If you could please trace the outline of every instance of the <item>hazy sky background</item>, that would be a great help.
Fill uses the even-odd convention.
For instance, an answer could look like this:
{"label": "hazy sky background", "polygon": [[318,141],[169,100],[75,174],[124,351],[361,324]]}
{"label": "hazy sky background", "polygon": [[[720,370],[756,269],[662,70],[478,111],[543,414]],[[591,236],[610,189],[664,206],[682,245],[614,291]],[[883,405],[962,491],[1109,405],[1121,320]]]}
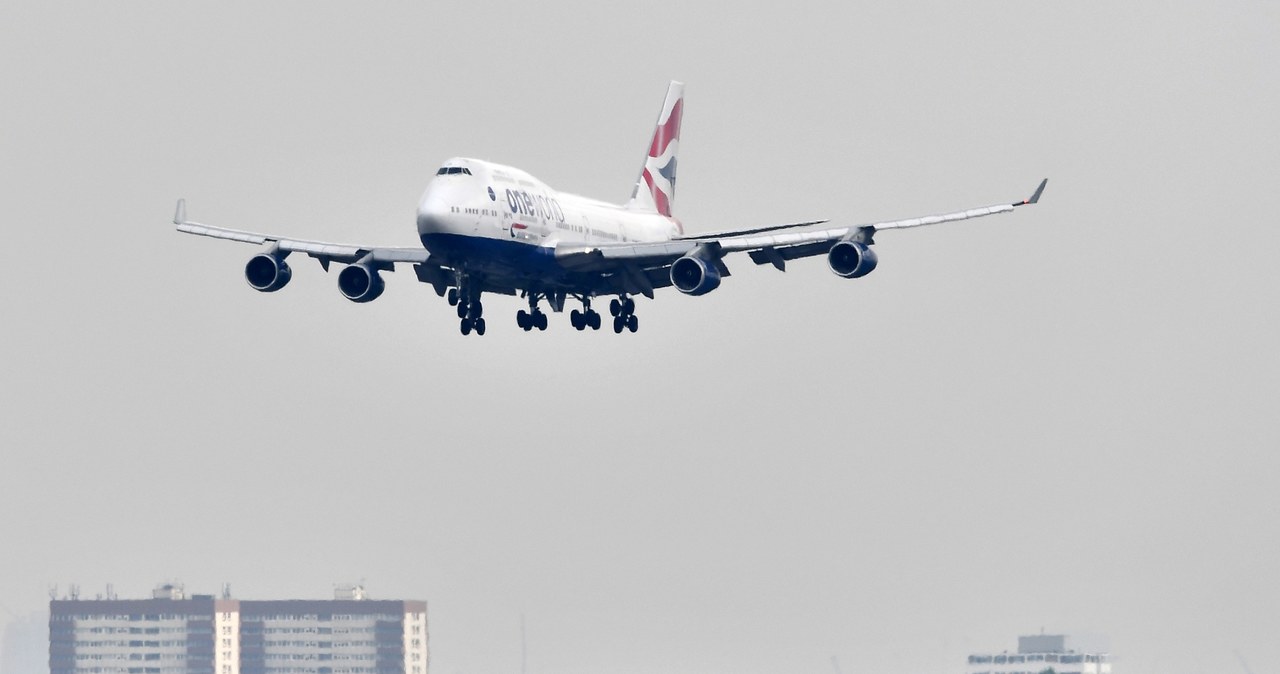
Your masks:
{"label": "hazy sky background", "polygon": [[[364,579],[374,597],[429,600],[433,674],[518,672],[521,612],[528,616],[528,672],[829,672],[835,654],[847,673],[957,673],[969,652],[1014,648],[1016,635],[1044,629],[1107,633],[1123,674],[1232,672],[1237,649],[1260,674],[1280,660],[1280,469],[1278,272],[1280,7],[1268,2],[786,4],[772,9],[719,4],[483,3],[6,3],[0,4],[0,215],[7,252],[0,273],[4,349],[0,361],[0,623],[43,609],[51,583],[140,598],[165,579],[211,594],[228,581],[239,598],[329,597],[333,583]],[[377,303],[352,305],[314,261],[296,256],[291,286],[271,296],[252,292],[241,275],[253,247],[175,234],[169,222],[176,197],[187,197],[192,219],[230,227],[365,244],[415,245],[414,204],[438,164],[460,154],[521,166],[559,189],[621,202],[629,195],[668,79],[688,82],[676,211],[691,232],[828,217],[843,225],[1017,200],[1050,177],[1041,205],[986,220],[878,236],[879,270],[857,282],[835,278],[819,257],[779,272],[731,257],[732,279],[702,299],[667,292],[639,303],[639,334],[576,333],[560,315],[545,334],[518,331],[515,299],[488,299],[489,335],[462,339],[451,308],[402,269]]]}

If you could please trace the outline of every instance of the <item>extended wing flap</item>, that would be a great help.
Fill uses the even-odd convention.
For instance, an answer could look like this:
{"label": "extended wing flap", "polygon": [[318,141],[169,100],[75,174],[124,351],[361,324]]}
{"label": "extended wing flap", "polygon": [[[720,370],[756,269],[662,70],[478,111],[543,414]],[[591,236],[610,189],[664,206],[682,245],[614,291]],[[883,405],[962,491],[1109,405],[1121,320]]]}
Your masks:
{"label": "extended wing flap", "polygon": [[749,251],[749,256],[757,265],[771,264],[780,270],[785,272],[785,262],[806,257],[824,254],[831,250],[831,243],[825,240],[777,248],[771,247]]}
{"label": "extended wing flap", "polygon": [[188,222],[182,222],[177,225],[176,229],[181,232],[227,240],[258,244],[266,243],[271,238],[264,235],[203,225],[198,223]]}
{"label": "extended wing flap", "polygon": [[991,206],[971,209],[951,213],[927,216],[887,222],[873,223],[864,226],[871,227],[878,231],[892,229],[908,228],[940,224],[1013,211],[1015,205],[1009,204]]}
{"label": "extended wing flap", "polygon": [[596,245],[564,244],[556,246],[554,254],[557,262],[562,267],[575,271],[605,271],[618,268],[622,264],[645,266],[656,264],[666,264],[692,251],[700,244],[693,241],[665,241],[663,242]]}
{"label": "extended wing flap", "polygon": [[281,250],[293,252],[302,252],[317,257],[322,257],[339,261],[354,261],[367,253],[367,249],[347,245],[286,239],[279,239],[278,243]]}

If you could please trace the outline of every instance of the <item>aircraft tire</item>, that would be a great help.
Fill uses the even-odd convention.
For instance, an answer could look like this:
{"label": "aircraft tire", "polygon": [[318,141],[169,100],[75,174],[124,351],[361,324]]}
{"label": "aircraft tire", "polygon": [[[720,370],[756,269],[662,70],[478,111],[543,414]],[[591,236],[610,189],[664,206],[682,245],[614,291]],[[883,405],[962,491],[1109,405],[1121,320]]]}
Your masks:
{"label": "aircraft tire", "polygon": [[621,312],[621,304],[617,298],[610,300],[609,308],[611,316],[618,316]]}
{"label": "aircraft tire", "polygon": [[634,314],[635,310],[635,303],[633,299],[629,298],[622,302],[622,312],[628,315]]}
{"label": "aircraft tire", "polygon": [[465,336],[470,334],[472,330],[473,326],[472,321],[466,318],[462,318],[460,322],[460,328],[461,334]]}
{"label": "aircraft tire", "polygon": [[534,315],[537,323],[536,327],[537,327],[539,331],[545,331],[548,326],[548,319],[546,313],[538,312]]}
{"label": "aircraft tire", "polygon": [[518,326],[522,329],[528,331],[530,324],[530,316],[525,310],[521,309],[517,313],[516,317]]}
{"label": "aircraft tire", "polygon": [[620,334],[624,328],[624,324],[625,320],[623,316],[619,315],[614,317],[613,324],[613,329],[616,334]]}
{"label": "aircraft tire", "polygon": [[466,303],[460,301],[457,305],[457,314],[460,319],[465,319],[467,316],[467,307]]}
{"label": "aircraft tire", "polygon": [[447,294],[447,300],[450,306],[456,306],[459,300],[457,288],[449,287]]}
{"label": "aircraft tire", "polygon": [[626,322],[626,326],[632,334],[638,331],[638,318],[634,314],[630,314],[627,318]]}
{"label": "aircraft tire", "polygon": [[486,323],[484,318],[478,318],[474,320],[474,328],[477,335],[482,336],[485,334],[486,328]]}
{"label": "aircraft tire", "polygon": [[601,317],[599,313],[591,310],[588,315],[588,323],[593,331],[601,329]]}

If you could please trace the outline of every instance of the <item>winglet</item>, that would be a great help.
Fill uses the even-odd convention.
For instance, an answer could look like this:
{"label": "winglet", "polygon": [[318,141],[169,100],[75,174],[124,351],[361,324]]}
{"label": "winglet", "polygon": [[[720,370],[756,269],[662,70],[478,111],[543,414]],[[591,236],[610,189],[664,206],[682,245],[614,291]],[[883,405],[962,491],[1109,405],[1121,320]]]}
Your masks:
{"label": "winglet", "polygon": [[1013,204],[1015,206],[1028,205],[1037,203],[1047,184],[1047,179],[1045,177],[1039,185],[1032,196],[1029,199]]}
{"label": "winglet", "polygon": [[173,221],[174,225],[180,225],[186,222],[186,210],[185,199],[178,199]]}

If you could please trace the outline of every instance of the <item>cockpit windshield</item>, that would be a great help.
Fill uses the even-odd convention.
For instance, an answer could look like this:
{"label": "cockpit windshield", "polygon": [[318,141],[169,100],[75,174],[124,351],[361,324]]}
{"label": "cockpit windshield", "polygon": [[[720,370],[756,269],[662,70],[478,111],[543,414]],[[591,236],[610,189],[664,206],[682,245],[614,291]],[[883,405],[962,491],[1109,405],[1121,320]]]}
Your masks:
{"label": "cockpit windshield", "polygon": [[472,175],[471,171],[467,168],[463,167],[449,166],[445,166],[438,170],[436,175],[454,175],[459,174]]}

